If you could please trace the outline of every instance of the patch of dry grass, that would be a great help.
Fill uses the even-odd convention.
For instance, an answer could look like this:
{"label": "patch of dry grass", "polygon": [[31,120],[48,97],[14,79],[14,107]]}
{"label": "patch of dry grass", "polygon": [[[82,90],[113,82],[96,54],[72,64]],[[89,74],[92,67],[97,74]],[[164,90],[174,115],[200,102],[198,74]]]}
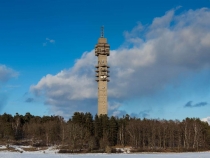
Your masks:
{"label": "patch of dry grass", "polygon": [[40,147],[37,149],[42,150],[47,150],[49,148],[47,147]]}
{"label": "patch of dry grass", "polygon": [[38,151],[38,149],[33,147],[29,147],[31,148],[21,148],[25,151],[30,151],[28,152]]}

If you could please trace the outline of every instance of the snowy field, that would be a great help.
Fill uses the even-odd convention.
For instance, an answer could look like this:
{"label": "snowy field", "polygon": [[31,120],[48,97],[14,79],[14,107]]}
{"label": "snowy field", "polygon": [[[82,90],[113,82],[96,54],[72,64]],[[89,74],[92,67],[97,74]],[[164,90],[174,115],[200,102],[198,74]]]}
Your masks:
{"label": "snowy field", "polygon": [[28,153],[29,152],[22,153],[4,152],[0,152],[0,158],[95,158],[99,157],[110,158],[210,158],[210,152],[192,153],[161,153],[141,154],[74,154],[64,154],[46,153],[38,153],[34,152]]}
{"label": "snowy field", "polygon": [[210,158],[210,151],[205,152],[185,153],[148,153],[128,154],[124,153],[120,154],[58,154],[58,149],[55,148],[57,147],[50,147],[45,150],[40,150],[31,152],[22,150],[25,148],[29,148],[31,146],[19,146],[11,145],[9,146],[16,150],[16,152],[12,152],[5,150],[7,151],[5,151],[1,149],[6,149],[6,146],[4,146],[0,145],[0,158],[95,158],[99,157],[106,158]]}

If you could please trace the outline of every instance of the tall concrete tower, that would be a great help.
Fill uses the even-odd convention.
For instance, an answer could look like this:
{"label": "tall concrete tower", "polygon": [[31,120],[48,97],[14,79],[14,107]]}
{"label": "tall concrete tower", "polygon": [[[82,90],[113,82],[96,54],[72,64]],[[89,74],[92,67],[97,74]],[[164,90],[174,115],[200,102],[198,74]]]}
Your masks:
{"label": "tall concrete tower", "polygon": [[98,58],[98,64],[99,65],[95,66],[97,70],[96,71],[96,80],[98,83],[98,115],[105,114],[107,114],[108,107],[107,106],[107,82],[109,82],[109,78],[108,80],[109,75],[109,71],[108,69],[109,67],[107,63],[107,56],[109,56],[110,52],[110,47],[108,43],[106,38],[104,38],[104,29],[102,26],[101,31],[101,36],[98,40],[98,42],[95,47],[95,56],[99,57]]}

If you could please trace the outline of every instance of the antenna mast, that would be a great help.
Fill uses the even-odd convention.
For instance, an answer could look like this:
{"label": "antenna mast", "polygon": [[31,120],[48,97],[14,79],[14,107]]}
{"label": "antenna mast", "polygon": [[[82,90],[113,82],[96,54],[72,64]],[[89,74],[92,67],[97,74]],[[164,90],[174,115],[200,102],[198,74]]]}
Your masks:
{"label": "antenna mast", "polygon": [[101,29],[101,38],[104,38],[104,26],[102,26]]}

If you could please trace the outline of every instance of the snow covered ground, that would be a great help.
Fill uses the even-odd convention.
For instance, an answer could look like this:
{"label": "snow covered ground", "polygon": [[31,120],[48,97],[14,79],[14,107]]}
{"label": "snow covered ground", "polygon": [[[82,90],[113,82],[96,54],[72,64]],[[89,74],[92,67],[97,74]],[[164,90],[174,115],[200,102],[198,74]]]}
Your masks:
{"label": "snow covered ground", "polygon": [[0,158],[95,158],[99,157],[116,158],[210,158],[210,152],[192,153],[159,153],[141,154],[61,154],[49,153],[27,152],[19,153],[15,152],[0,152]]}
{"label": "snow covered ground", "polygon": [[[6,147],[4,146],[0,146],[0,153],[0,158],[95,158],[99,157],[110,158],[210,158],[210,152],[206,152],[186,153],[148,153],[128,154],[58,154],[56,149],[52,147],[47,148],[49,149],[36,151],[30,152],[28,151],[24,151],[22,146],[9,146],[13,148],[17,151],[20,151],[18,152],[13,152],[5,151],[1,150],[2,149],[6,149]],[[26,146],[23,147],[26,148]]]}

